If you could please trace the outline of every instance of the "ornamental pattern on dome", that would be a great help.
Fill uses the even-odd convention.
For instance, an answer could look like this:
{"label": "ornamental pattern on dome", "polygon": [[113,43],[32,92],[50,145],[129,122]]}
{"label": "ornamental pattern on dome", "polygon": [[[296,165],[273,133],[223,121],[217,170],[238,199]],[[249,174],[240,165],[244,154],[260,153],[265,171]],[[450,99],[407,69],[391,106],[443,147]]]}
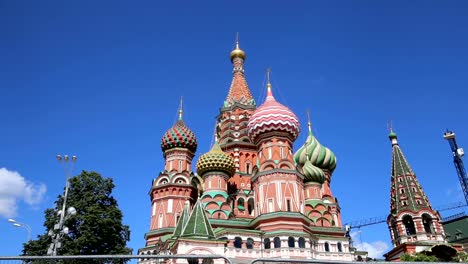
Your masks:
{"label": "ornamental pattern on dome", "polygon": [[268,91],[266,100],[261,106],[257,108],[248,121],[248,127],[249,135],[252,141],[255,142],[258,136],[263,133],[277,131],[285,132],[289,133],[294,141],[297,137],[300,131],[300,124],[296,115],[287,107],[276,101],[271,91],[271,84],[268,84]]}
{"label": "ornamental pattern on dome", "polygon": [[233,158],[221,150],[217,140],[214,145],[210,151],[202,155],[198,160],[196,166],[197,172],[201,177],[205,173],[211,171],[221,171],[226,173],[231,177],[235,172],[235,164]]}
{"label": "ornamental pattern on dome", "polygon": [[311,130],[309,130],[309,134],[304,145],[298,149],[294,156],[294,159],[297,164],[303,167],[308,159],[311,163],[311,164],[321,169],[325,169],[331,172],[336,168],[336,164],[337,162],[336,157],[332,151],[326,147],[322,146],[318,141],[312,134]]}
{"label": "ornamental pattern on dome", "polygon": [[316,182],[322,184],[325,180],[325,175],[322,169],[319,168],[313,165],[310,160],[306,160],[303,166],[302,167],[302,172],[304,176],[304,182]]}
{"label": "ornamental pattern on dome", "polygon": [[169,149],[176,148],[184,148],[188,149],[193,152],[195,152],[197,148],[197,140],[194,133],[187,127],[181,118],[180,118],[173,127],[167,130],[167,131],[162,138],[161,143],[161,147],[163,152]]}

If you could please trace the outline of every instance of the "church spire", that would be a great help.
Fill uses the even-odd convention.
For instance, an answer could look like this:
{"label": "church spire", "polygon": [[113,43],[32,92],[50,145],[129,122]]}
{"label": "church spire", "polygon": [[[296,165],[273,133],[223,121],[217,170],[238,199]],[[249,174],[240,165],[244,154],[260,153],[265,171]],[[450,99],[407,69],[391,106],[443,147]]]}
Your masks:
{"label": "church spire", "polygon": [[392,185],[391,194],[391,214],[397,214],[401,211],[405,210],[409,210],[416,212],[423,208],[432,208],[426,196],[413,171],[403,153],[397,141],[397,135],[392,129],[389,135],[389,138],[392,144],[392,162],[391,181]]}
{"label": "church spire", "polygon": [[240,48],[238,33],[236,36],[235,48],[231,51],[230,56],[231,61],[233,65],[233,77],[231,85],[225,103],[225,108],[233,105],[236,103],[243,105],[255,105],[254,101],[244,75],[244,63],[246,56],[245,52]]}

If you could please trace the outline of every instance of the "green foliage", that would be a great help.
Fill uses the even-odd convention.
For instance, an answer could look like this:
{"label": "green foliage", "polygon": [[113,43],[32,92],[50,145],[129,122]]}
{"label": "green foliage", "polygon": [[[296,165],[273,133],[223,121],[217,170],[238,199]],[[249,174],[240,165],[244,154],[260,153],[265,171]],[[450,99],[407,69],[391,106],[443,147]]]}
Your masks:
{"label": "green foliage", "polygon": [[403,254],[400,258],[401,261],[412,262],[436,262],[438,261],[437,257],[433,256],[429,256],[423,253],[417,253],[413,255],[407,254]]}
{"label": "green foliage", "polygon": [[[67,208],[72,207],[76,208],[77,214],[68,218],[63,224],[69,228],[69,233],[62,238],[62,247],[58,249],[57,255],[97,255],[132,254],[132,249],[125,246],[130,237],[130,231],[128,226],[122,224],[122,213],[118,207],[116,199],[111,195],[112,191],[115,186],[111,178],[103,178],[99,173],[83,171],[80,175],[74,177],[69,179],[70,185],[66,204]],[[50,244],[52,241],[51,237],[46,233],[38,236],[37,240],[32,240],[25,244],[22,253],[26,256],[39,256],[46,255]],[[61,194],[55,203],[56,208],[45,210],[45,220],[44,225],[47,230],[53,230],[54,225],[59,221],[58,208],[62,209],[63,197]]]}
{"label": "green foliage", "polygon": [[464,263],[468,262],[468,254],[464,252],[458,252],[456,256],[454,257],[453,261],[456,262],[464,262]]}

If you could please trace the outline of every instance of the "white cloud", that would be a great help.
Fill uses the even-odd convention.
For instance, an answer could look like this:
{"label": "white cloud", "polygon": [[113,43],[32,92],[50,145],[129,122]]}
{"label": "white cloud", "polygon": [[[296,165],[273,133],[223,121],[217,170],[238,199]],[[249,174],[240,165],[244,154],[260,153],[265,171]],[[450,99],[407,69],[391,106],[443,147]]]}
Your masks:
{"label": "white cloud", "polygon": [[46,186],[43,184],[35,184],[28,181],[16,171],[11,171],[5,168],[0,168],[0,216],[7,218],[13,217],[16,215],[18,207],[18,202],[22,200],[29,205],[34,205],[39,204],[43,200],[46,190]]}
{"label": "white cloud", "polygon": [[372,258],[382,258],[384,253],[388,252],[389,248],[390,248],[388,244],[385,242],[380,240],[372,242],[369,242],[361,241],[358,231],[355,231],[350,233],[353,242],[353,246],[357,248],[358,250],[362,251],[366,251],[368,252],[368,256]]}

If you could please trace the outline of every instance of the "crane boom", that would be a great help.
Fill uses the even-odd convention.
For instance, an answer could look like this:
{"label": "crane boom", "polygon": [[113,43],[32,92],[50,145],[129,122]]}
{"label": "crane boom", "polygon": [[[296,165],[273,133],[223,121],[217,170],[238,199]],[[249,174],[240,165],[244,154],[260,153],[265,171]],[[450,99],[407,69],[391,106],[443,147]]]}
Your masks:
{"label": "crane boom", "polygon": [[464,153],[463,149],[458,147],[455,137],[455,133],[451,131],[447,130],[444,134],[444,138],[449,142],[453,155],[454,159],[454,163],[464,195],[466,203],[468,204],[468,177],[466,173],[462,158],[464,154]]}

